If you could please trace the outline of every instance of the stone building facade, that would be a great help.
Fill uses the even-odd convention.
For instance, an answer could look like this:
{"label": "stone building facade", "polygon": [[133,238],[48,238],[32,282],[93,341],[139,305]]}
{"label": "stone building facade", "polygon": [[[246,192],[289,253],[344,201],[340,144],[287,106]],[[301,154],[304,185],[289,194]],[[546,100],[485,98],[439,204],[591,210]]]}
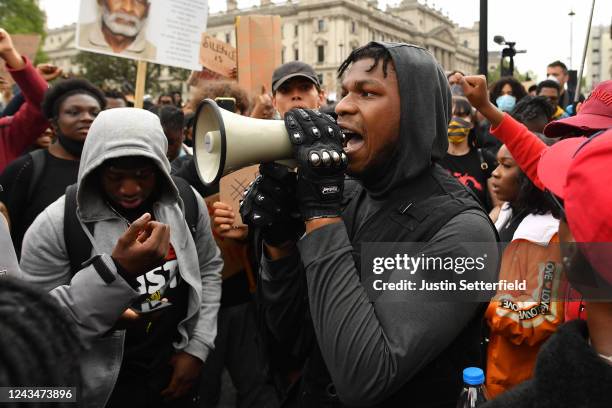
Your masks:
{"label": "stone building facade", "polygon": [[286,62],[299,59],[312,65],[317,72],[323,85],[333,100],[339,91],[336,69],[352,50],[372,40],[395,41],[416,44],[429,49],[446,71],[460,70],[466,73],[476,73],[478,66],[478,24],[471,28],[460,28],[439,10],[434,9],[415,0],[404,0],[399,5],[382,10],[378,9],[376,0],[298,0],[273,3],[269,0],[261,0],[259,5],[248,9],[238,8],[236,0],[227,0],[227,10],[210,15],[208,19],[207,32],[220,40],[236,45],[234,26],[235,17],[239,15],[260,14],[280,15],[282,20],[282,61]]}

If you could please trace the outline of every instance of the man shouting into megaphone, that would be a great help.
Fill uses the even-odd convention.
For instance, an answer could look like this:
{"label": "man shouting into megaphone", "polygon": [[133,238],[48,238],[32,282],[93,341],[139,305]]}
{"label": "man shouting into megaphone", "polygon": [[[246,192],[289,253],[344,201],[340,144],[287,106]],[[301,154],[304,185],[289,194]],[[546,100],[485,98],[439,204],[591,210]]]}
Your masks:
{"label": "man shouting into megaphone", "polygon": [[[495,255],[496,234],[485,212],[471,194],[436,163],[447,151],[447,126],[451,116],[451,93],[442,69],[426,49],[406,44],[373,42],[353,51],[339,69],[344,94],[336,108],[338,120],[316,111],[295,108],[283,117],[298,165],[297,176],[278,166],[274,172],[264,172],[250,187],[241,206],[242,219],[263,236],[260,293],[261,308],[266,331],[305,362],[293,402],[306,407],[335,406],[454,406],[462,386],[461,369],[478,363],[480,311],[477,303],[428,302],[424,295],[416,302],[409,291],[375,298],[366,286],[360,257],[369,242],[423,242],[425,254],[435,245],[435,253],[443,257],[465,257],[468,253],[459,243],[480,241]],[[301,214],[298,222],[291,214]]]}

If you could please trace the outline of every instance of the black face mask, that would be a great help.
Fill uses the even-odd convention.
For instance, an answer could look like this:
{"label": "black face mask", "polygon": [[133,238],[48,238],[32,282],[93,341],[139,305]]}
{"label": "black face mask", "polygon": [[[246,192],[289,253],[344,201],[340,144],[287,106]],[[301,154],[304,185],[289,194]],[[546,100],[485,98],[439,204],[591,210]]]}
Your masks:
{"label": "black face mask", "polygon": [[77,141],[69,138],[64,135],[58,127],[57,134],[57,139],[59,144],[69,153],[75,156],[80,158],[83,150],[84,145],[84,141]]}

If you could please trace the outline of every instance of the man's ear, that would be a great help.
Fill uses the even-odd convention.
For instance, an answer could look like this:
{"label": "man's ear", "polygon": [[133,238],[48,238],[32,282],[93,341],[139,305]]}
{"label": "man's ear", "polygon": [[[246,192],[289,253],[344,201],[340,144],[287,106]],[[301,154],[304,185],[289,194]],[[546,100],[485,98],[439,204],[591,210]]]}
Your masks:
{"label": "man's ear", "polygon": [[322,90],[320,90],[318,94],[319,103],[319,107],[320,107],[326,104],[327,101],[326,92]]}
{"label": "man's ear", "polygon": [[276,94],[275,91],[272,95],[272,104],[274,108],[275,109],[277,110],[276,98]]}

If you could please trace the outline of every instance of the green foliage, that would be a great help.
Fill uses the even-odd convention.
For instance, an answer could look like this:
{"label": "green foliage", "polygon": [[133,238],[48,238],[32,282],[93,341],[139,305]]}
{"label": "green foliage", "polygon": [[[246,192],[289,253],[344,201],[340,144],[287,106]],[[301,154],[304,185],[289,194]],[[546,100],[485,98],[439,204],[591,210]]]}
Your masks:
{"label": "green foliage", "polygon": [[[82,68],[84,77],[104,90],[109,88],[120,89],[126,93],[132,93],[136,82],[137,62],[133,60],[129,59],[88,52],[80,51],[73,60],[74,64],[78,65]],[[157,64],[148,63],[147,68],[145,92],[152,94],[159,93],[162,89],[159,79],[162,74],[162,66]],[[188,78],[190,71],[178,68],[168,67],[168,73],[170,81],[183,82]]]}
{"label": "green foliage", "polygon": [[4,28],[10,34],[41,34],[41,43],[35,61],[36,63],[46,61],[46,56],[42,51],[42,46],[45,36],[45,24],[46,16],[44,12],[40,9],[35,0],[0,0],[0,27]]}
{"label": "green foliage", "polygon": [[[515,66],[514,73],[514,77],[520,82],[524,82],[534,80],[536,76],[533,72],[529,70],[525,73],[521,73]],[[495,70],[489,70],[487,76],[487,81],[490,85],[500,79],[501,75],[501,70],[499,64]]]}

